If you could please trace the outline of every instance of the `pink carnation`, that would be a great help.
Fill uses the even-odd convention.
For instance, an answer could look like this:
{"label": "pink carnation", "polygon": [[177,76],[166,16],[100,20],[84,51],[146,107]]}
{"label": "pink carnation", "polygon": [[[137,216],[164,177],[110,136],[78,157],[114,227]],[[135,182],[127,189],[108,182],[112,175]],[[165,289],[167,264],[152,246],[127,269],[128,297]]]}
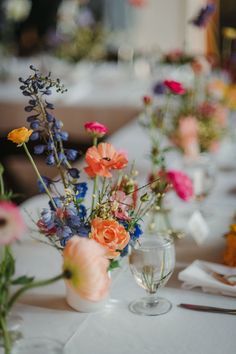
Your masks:
{"label": "pink carnation", "polygon": [[6,245],[11,243],[20,238],[26,229],[26,227],[23,219],[20,213],[19,209],[16,205],[9,201],[0,201],[0,245]]}
{"label": "pink carnation", "polygon": [[182,200],[187,201],[192,197],[194,193],[193,191],[193,187],[191,179],[185,174],[183,172],[175,170],[171,170],[167,172],[167,177],[172,185],[176,193]]}
{"label": "pink carnation", "polygon": [[108,131],[108,128],[104,125],[98,122],[94,121],[90,122],[85,123],[84,128],[85,128],[87,132],[91,133],[100,137],[104,136]]}
{"label": "pink carnation", "polygon": [[172,94],[181,95],[183,95],[186,91],[186,90],[183,85],[179,82],[172,80],[165,80],[164,83],[165,86],[170,90]]}

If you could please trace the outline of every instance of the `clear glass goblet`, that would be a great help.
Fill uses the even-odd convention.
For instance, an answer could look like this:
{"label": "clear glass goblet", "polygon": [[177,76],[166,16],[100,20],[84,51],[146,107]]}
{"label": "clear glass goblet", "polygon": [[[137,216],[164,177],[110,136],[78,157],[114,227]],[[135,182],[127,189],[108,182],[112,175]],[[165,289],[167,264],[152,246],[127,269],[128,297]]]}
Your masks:
{"label": "clear glass goblet", "polygon": [[131,250],[129,257],[129,263],[131,271],[137,284],[145,290],[148,294],[148,296],[140,299],[135,300],[128,305],[131,312],[141,315],[154,316],[164,314],[170,311],[172,304],[167,299],[158,297],[156,294],[158,289],[166,284],[173,272],[175,264],[175,250],[173,240],[168,236],[158,234],[160,235],[151,235],[145,236],[140,240],[140,244]]}

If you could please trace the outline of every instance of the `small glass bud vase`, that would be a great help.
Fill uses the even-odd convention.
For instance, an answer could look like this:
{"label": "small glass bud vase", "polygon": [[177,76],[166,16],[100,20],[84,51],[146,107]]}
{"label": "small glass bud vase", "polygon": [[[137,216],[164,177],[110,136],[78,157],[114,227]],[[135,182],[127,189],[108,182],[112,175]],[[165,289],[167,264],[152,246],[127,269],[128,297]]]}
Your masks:
{"label": "small glass bud vase", "polygon": [[149,234],[163,234],[168,235],[174,239],[180,239],[184,237],[184,233],[182,231],[176,230],[173,228],[171,223],[170,216],[170,209],[160,206],[155,205],[152,209],[148,212],[146,222],[146,232]]}

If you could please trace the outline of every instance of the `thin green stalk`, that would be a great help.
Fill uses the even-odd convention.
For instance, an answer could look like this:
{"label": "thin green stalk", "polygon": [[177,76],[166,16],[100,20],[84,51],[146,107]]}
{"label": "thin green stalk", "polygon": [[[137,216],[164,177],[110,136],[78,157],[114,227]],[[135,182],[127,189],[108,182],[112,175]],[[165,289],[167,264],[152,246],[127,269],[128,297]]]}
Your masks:
{"label": "thin green stalk", "polygon": [[3,177],[2,173],[0,173],[0,195],[3,196],[4,196],[5,192],[4,184]]}
{"label": "thin green stalk", "polygon": [[11,352],[12,343],[10,334],[7,328],[7,323],[6,318],[5,316],[1,317],[0,315],[0,327],[2,331],[3,341],[4,346],[5,354],[10,354]]}
{"label": "thin green stalk", "polygon": [[[94,178],[93,185],[92,202],[91,209],[91,213],[93,212],[96,201],[97,184],[98,182],[98,177],[97,174]],[[98,139],[96,135],[94,135],[93,140],[93,146],[97,147]]]}
{"label": "thin green stalk", "polygon": [[30,161],[38,178],[42,184],[50,200],[51,201],[54,208],[57,209],[56,205],[46,185],[42,178],[34,161],[28,149],[26,144],[24,143],[23,142],[23,146],[28,158],[29,158]]}
{"label": "thin green stalk", "polygon": [[49,285],[61,279],[65,278],[65,273],[63,273],[57,276],[46,280],[36,281],[29,284],[27,284],[14,293],[10,299],[8,303],[8,311],[9,311],[17,299],[26,291],[33,288]]}

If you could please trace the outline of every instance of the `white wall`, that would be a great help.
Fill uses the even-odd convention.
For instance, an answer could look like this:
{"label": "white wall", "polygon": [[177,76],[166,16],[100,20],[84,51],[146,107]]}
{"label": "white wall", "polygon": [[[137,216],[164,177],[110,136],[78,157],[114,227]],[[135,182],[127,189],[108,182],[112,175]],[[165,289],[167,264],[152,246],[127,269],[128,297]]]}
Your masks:
{"label": "white wall", "polygon": [[206,0],[147,0],[147,6],[133,10],[133,22],[132,29],[129,33],[129,39],[127,38],[135,48],[142,49],[148,49],[158,47],[163,51],[185,47],[189,52],[203,53],[205,47],[204,34],[203,30],[196,29],[192,26],[188,24],[188,20],[194,16],[202,5],[206,3]]}

